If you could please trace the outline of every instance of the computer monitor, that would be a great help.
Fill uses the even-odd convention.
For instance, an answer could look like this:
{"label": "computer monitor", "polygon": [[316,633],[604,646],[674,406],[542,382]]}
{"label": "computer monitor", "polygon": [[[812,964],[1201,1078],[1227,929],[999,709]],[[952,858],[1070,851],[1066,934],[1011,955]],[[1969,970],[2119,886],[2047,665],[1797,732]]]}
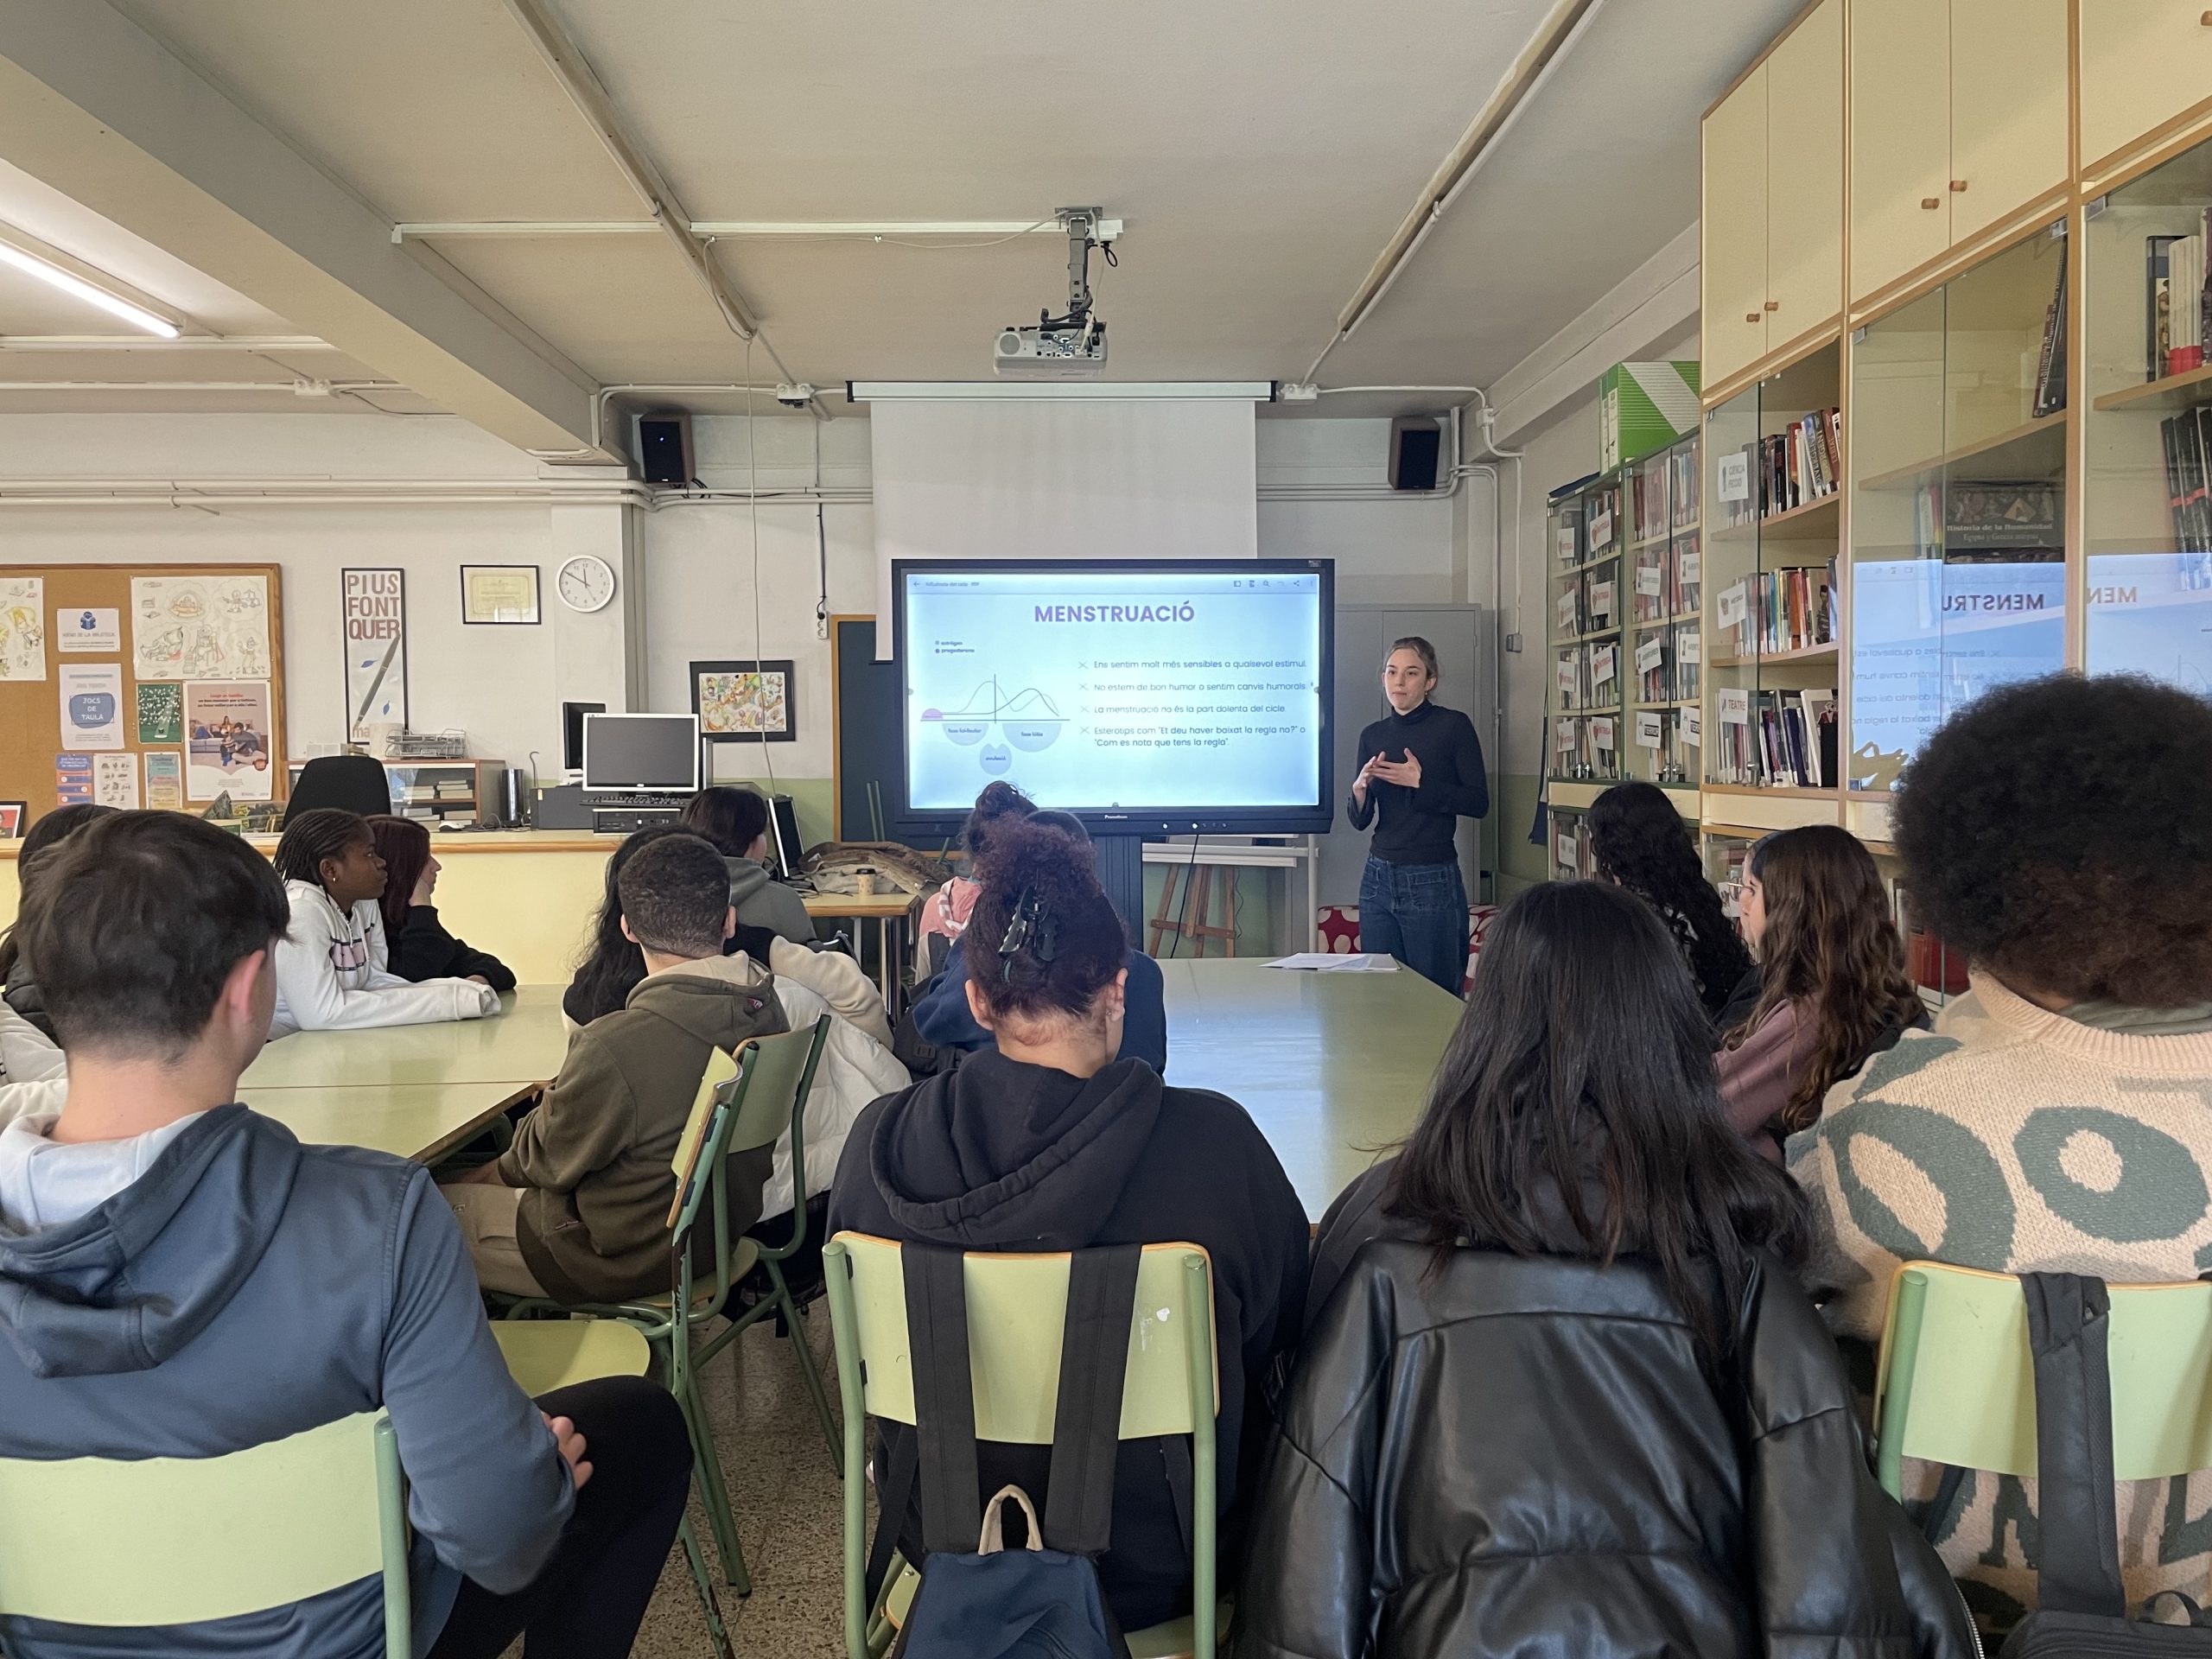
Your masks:
{"label": "computer monitor", "polygon": [[803,852],[798,829],[793,797],[779,794],[767,797],[769,809],[768,853],[773,875],[787,881],[797,875]]}
{"label": "computer monitor", "polygon": [[698,717],[692,714],[587,714],[583,724],[583,788],[588,791],[696,791],[699,785],[701,749]]}
{"label": "computer monitor", "polygon": [[564,701],[563,704],[563,767],[569,773],[580,772],[583,766],[583,723],[587,715],[606,712],[605,702]]}

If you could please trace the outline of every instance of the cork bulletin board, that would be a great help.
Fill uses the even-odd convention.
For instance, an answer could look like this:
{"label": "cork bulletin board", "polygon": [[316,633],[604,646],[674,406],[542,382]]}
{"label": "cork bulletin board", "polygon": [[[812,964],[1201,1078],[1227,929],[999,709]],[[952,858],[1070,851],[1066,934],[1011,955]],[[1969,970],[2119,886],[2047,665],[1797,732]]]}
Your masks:
{"label": "cork bulletin board", "polygon": [[0,568],[0,802],[25,801],[24,830],[66,797],[201,810],[226,786],[235,802],[283,798],[287,790],[281,568],[274,564],[15,565]]}

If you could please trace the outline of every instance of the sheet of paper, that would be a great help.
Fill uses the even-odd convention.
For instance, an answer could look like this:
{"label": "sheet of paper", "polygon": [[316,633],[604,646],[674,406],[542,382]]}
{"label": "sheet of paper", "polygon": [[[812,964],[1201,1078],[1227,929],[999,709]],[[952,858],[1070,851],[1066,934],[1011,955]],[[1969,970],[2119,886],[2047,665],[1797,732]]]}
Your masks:
{"label": "sheet of paper", "polygon": [[1611,717],[1592,717],[1590,722],[1590,731],[1593,745],[1599,749],[1610,752],[1615,747],[1615,723]]}
{"label": "sheet of paper", "polygon": [[1658,750],[1662,745],[1662,715],[1657,711],[1638,711],[1636,717],[1636,740],[1638,746],[1649,750]]}
{"label": "sheet of paper", "polygon": [[1717,714],[1720,723],[1747,726],[1749,721],[1748,691],[1744,689],[1722,689],[1718,692]]}
{"label": "sheet of paper", "polygon": [[1639,673],[1649,673],[1659,668],[1664,660],[1664,643],[1661,637],[1656,635],[1644,638],[1635,650],[1634,659]]}
{"label": "sheet of paper", "polygon": [[139,770],[138,757],[127,752],[94,755],[93,792],[96,803],[124,810],[137,810],[140,805]]}
{"label": "sheet of paper", "polygon": [[1555,850],[1558,863],[1563,868],[1571,869],[1576,867],[1576,852],[1575,842],[1572,836],[1562,834],[1556,837]]}
{"label": "sheet of paper", "polygon": [[274,766],[269,683],[192,683],[184,687],[189,799],[211,802],[227,792],[234,802],[273,799]]}
{"label": "sheet of paper", "polygon": [[0,681],[44,681],[47,677],[43,578],[0,575]]}
{"label": "sheet of paper", "polygon": [[1576,674],[1573,661],[1570,658],[1560,661],[1557,665],[1556,683],[1562,699],[1573,699],[1576,689]]}
{"label": "sheet of paper", "polygon": [[1572,751],[1575,747],[1580,736],[1580,721],[1571,717],[1558,721],[1555,737],[1555,747],[1561,752]]}
{"label": "sheet of paper", "polygon": [[1680,627],[1675,632],[1677,661],[1684,664],[1696,664],[1701,663],[1701,637],[1698,629],[1694,626]]}
{"label": "sheet of paper", "polygon": [[1616,674],[1617,648],[1610,645],[1595,650],[1592,658],[1592,677],[1593,685],[1602,685],[1611,681]]}
{"label": "sheet of paper", "polygon": [[1390,956],[1369,953],[1337,954],[1324,952],[1299,952],[1267,963],[1268,968],[1319,972],[1395,972],[1399,964]]}
{"label": "sheet of paper", "polygon": [[151,810],[181,810],[184,806],[182,755],[177,751],[147,751],[143,756],[145,780],[145,806]]}
{"label": "sheet of paper", "polygon": [[1696,543],[1693,541],[1680,546],[1678,555],[1680,580],[1686,585],[1699,583],[1701,579],[1701,552]]}
{"label": "sheet of paper", "polygon": [[1560,594],[1556,606],[1557,632],[1562,635],[1570,635],[1577,632],[1577,596],[1572,590]]}
{"label": "sheet of paper", "polygon": [[1745,620],[1747,614],[1748,598],[1745,582],[1739,582],[1723,590],[1719,597],[1717,607],[1718,624],[1724,628],[1737,626]]}
{"label": "sheet of paper", "polygon": [[1614,614],[1616,597],[1616,583],[1611,579],[1592,583],[1591,588],[1591,608],[1594,618],[1601,618],[1610,620]]}
{"label": "sheet of paper", "polygon": [[1636,590],[1641,595],[1656,598],[1662,594],[1663,583],[1663,570],[1657,565],[1645,565],[1638,568],[1636,573]]}
{"label": "sheet of paper", "polygon": [[58,652],[64,653],[116,653],[121,651],[120,610],[116,608],[87,608],[73,611],[58,610],[55,621],[55,642]]}
{"label": "sheet of paper", "polygon": [[1716,493],[1723,502],[1745,502],[1751,499],[1750,456],[1743,452],[1718,457],[1716,467]]}
{"label": "sheet of paper", "polygon": [[1681,734],[1685,746],[1701,748],[1701,710],[1694,706],[1681,711]]}
{"label": "sheet of paper", "polygon": [[122,671],[120,664],[65,664],[58,665],[57,677],[60,699],[61,741],[73,751],[118,751],[124,746],[122,717]]}
{"label": "sheet of paper", "polygon": [[267,579],[263,574],[135,577],[131,582],[133,677],[140,681],[188,680],[266,681],[272,674]]}
{"label": "sheet of paper", "polygon": [[1599,555],[1610,546],[1612,541],[1614,519],[1612,512],[1609,510],[1599,512],[1590,523],[1590,550],[1592,556]]}

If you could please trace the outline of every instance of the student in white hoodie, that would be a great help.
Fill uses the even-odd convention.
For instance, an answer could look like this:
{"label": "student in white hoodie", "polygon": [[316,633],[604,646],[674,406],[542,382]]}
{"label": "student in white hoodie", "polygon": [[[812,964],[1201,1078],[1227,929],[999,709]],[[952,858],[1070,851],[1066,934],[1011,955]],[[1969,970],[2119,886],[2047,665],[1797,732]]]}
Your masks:
{"label": "student in white hoodie", "polygon": [[67,1077],[63,1052],[45,1033],[0,1001],[0,1128],[16,1117],[58,1114],[67,1100]]}
{"label": "student in white hoodie", "polygon": [[273,859],[276,873],[285,883],[291,912],[290,925],[276,950],[276,1004],[271,1038],[304,1030],[359,1028],[475,1019],[499,1012],[498,995],[480,978],[440,978],[413,983],[387,970],[387,948],[378,903],[387,878],[365,817],[337,808],[302,812],[287,826]]}

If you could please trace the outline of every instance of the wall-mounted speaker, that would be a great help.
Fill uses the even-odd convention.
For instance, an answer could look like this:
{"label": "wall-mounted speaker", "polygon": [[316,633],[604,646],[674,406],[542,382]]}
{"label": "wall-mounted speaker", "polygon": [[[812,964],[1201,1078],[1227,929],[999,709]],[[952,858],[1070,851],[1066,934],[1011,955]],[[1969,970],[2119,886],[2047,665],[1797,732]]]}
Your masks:
{"label": "wall-mounted speaker", "polygon": [[695,475],[691,431],[689,415],[679,411],[640,415],[637,421],[637,453],[642,477],[648,483],[683,486],[690,482]]}
{"label": "wall-mounted speaker", "polygon": [[1389,467],[1389,484],[1395,490],[1424,492],[1437,489],[1441,449],[1442,425],[1433,417],[1405,417],[1393,421]]}

